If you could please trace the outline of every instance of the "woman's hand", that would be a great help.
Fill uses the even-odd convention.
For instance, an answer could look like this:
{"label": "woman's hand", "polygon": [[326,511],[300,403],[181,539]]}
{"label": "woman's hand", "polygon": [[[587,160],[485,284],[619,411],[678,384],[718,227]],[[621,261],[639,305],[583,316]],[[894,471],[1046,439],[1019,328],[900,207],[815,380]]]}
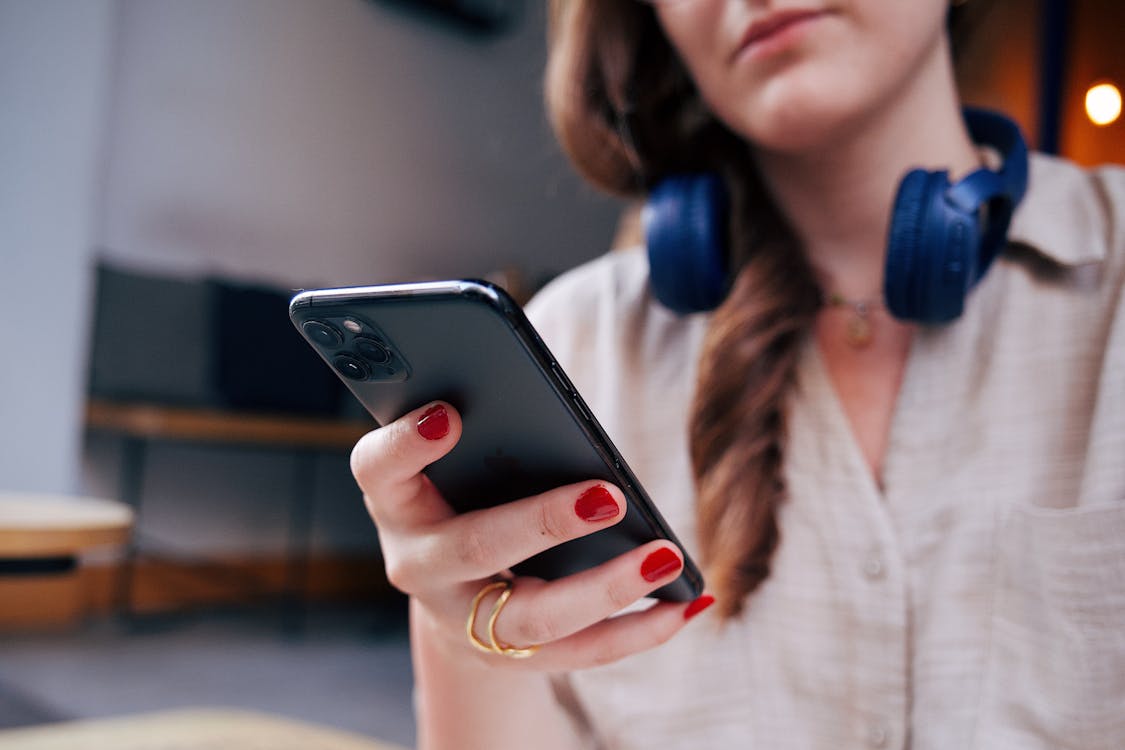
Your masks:
{"label": "woman's hand", "polygon": [[[605,482],[593,481],[561,487],[542,494],[471,513],[456,514],[421,471],[453,448],[461,434],[461,419],[450,405],[439,402],[419,409],[363,437],[352,453],[352,470],[364,494],[366,506],[377,527],[390,583],[412,597],[416,631],[432,635],[448,655],[548,671],[568,670],[611,662],[665,642],[712,599],[704,596],[692,604],[660,603],[642,612],[611,616],[679,576],[683,562],[678,548],[666,541],[653,541],[596,567],[552,582],[528,577],[513,578],[511,597],[496,621],[496,640],[519,648],[542,646],[531,659],[509,659],[473,650],[464,630],[472,600],[483,587],[517,563],[558,544],[602,529],[621,521],[627,505],[619,489]],[[487,643],[486,615],[501,592],[496,591],[480,602],[476,635]]]}

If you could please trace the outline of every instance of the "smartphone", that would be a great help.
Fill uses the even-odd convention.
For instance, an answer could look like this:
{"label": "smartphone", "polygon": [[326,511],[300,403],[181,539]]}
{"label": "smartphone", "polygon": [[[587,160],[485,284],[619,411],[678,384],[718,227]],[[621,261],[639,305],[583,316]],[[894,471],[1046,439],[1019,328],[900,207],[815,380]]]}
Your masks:
{"label": "smartphone", "polygon": [[299,332],[337,374],[380,425],[433,400],[445,400],[458,409],[463,421],[462,437],[453,450],[424,471],[458,513],[493,506],[578,481],[599,479],[616,484],[629,503],[624,519],[616,525],[554,547],[513,567],[516,573],[552,580],[592,567],[656,538],[670,540],[685,554],[682,576],[652,594],[659,599],[688,602],[703,593],[702,575],[517,304],[499,287],[482,280],[445,281],[303,291],[291,300],[290,317]]}

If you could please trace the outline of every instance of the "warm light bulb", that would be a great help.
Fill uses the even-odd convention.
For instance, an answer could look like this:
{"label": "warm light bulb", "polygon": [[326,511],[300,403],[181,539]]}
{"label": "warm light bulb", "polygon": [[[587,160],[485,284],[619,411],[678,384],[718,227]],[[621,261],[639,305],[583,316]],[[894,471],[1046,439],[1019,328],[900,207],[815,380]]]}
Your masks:
{"label": "warm light bulb", "polygon": [[1090,87],[1086,94],[1085,103],[1087,116],[1095,124],[1101,126],[1110,124],[1117,120],[1122,110],[1122,96],[1117,87],[1109,83],[1103,83]]}

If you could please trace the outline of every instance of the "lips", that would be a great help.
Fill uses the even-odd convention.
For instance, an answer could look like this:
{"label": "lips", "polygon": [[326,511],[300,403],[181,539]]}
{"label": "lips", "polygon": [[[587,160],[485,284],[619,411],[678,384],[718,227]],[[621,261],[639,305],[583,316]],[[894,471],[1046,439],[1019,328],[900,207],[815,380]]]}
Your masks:
{"label": "lips", "polygon": [[732,61],[740,56],[750,48],[761,44],[794,26],[825,15],[827,11],[817,10],[781,10],[753,21],[742,36],[731,57]]}

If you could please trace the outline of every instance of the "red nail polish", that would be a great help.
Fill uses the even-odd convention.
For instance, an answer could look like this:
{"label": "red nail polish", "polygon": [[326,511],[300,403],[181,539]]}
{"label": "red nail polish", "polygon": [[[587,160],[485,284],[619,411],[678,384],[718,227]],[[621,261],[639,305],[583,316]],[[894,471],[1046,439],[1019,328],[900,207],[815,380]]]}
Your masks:
{"label": "red nail polish", "polygon": [[418,421],[417,428],[422,437],[428,440],[438,440],[445,437],[449,431],[449,420],[447,411],[443,405],[438,404],[427,410]]}
{"label": "red nail polish", "polygon": [[612,495],[604,486],[599,485],[589,489],[580,496],[576,502],[575,507],[576,514],[585,521],[594,522],[606,520],[617,516],[620,511],[618,506]]}
{"label": "red nail polish", "polygon": [[642,576],[646,581],[653,582],[666,577],[679,570],[682,564],[679,556],[670,548],[666,547],[657,550],[649,555],[642,564],[641,569]]}
{"label": "red nail polish", "polygon": [[699,597],[689,604],[684,613],[684,619],[689,620],[697,615],[709,607],[714,603],[715,598],[707,593]]}

